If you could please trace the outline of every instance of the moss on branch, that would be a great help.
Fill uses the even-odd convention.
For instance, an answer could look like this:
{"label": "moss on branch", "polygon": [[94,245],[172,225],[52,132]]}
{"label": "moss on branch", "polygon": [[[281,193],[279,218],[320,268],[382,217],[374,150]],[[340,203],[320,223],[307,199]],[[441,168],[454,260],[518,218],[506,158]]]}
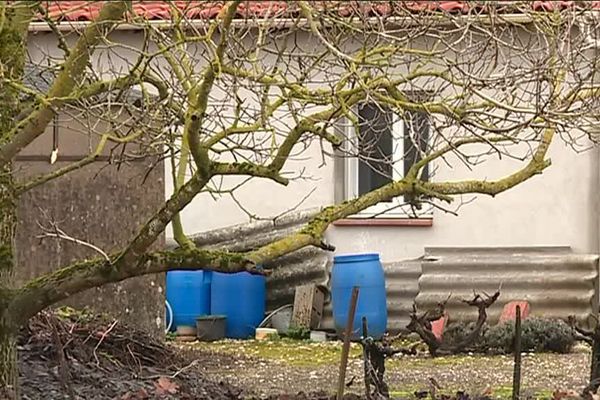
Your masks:
{"label": "moss on branch", "polygon": [[189,93],[190,103],[189,111],[186,120],[186,133],[192,156],[199,170],[209,167],[208,150],[208,146],[201,142],[199,133],[203,125],[205,114],[208,107],[208,99],[218,73],[220,73],[223,58],[228,39],[231,24],[241,0],[235,0],[227,3],[219,15],[222,19],[219,43],[214,51],[214,56],[205,70],[203,77],[197,90],[195,88]]}
{"label": "moss on branch", "polygon": [[[63,103],[60,99],[70,95],[83,75],[91,54],[96,46],[102,39],[108,30],[114,26],[121,18],[127,7],[125,1],[106,2],[102,8],[98,17],[93,23],[89,25],[74,46],[47,94],[50,104],[34,106],[32,114],[12,130],[8,132],[2,132],[2,140],[3,144],[0,148],[0,165],[4,165],[10,162],[17,153],[44,132],[45,128],[55,115],[55,109]],[[21,33],[21,38],[26,36]]]}
{"label": "moss on branch", "polygon": [[242,175],[254,177],[258,177],[270,179],[285,186],[289,184],[289,179],[286,178],[280,175],[278,171],[271,167],[267,167],[249,162],[229,163],[212,162],[212,175]]}
{"label": "moss on branch", "polygon": [[187,248],[170,251],[159,251],[141,255],[134,263],[128,264],[118,253],[110,256],[110,261],[100,258],[78,262],[31,280],[13,293],[8,312],[23,322],[44,308],[77,293],[92,288],[138,276],[164,272],[175,269],[208,270],[230,273],[245,271],[258,274],[264,273],[244,254],[214,250],[191,249]]}

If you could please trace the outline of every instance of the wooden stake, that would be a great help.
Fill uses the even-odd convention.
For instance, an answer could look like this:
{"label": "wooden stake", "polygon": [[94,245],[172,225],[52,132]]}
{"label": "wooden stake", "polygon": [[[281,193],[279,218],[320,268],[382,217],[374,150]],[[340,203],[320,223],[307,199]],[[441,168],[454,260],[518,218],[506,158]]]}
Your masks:
{"label": "wooden stake", "polygon": [[350,340],[352,333],[353,324],[357,303],[359,291],[359,287],[354,286],[352,292],[347,319],[347,324],[345,329],[343,346],[342,350],[339,374],[337,400],[341,400],[343,399],[345,383],[345,377],[348,359],[350,344]]}
{"label": "wooden stake", "polygon": [[[364,375],[365,391],[365,395],[367,400],[372,400],[371,396],[370,383],[370,374],[369,367],[370,363],[369,356],[366,345],[363,345],[363,357]],[[362,334],[363,340],[367,338],[368,334],[367,318],[363,316],[362,319]]]}
{"label": "wooden stake", "polygon": [[519,304],[516,307],[515,331],[514,344],[514,366],[513,385],[513,389],[512,400],[518,400],[520,396],[521,370],[521,310]]}

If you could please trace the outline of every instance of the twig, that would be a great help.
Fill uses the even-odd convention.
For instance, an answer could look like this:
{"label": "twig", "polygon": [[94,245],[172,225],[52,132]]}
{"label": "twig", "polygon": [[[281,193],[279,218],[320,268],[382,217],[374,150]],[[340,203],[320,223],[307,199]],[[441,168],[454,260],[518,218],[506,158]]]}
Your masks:
{"label": "twig", "polygon": [[196,359],[187,365],[181,368],[174,373],[170,375],[160,374],[151,375],[143,377],[141,377],[141,379],[146,380],[152,380],[163,377],[167,377],[171,379],[175,378],[182,373],[186,371],[197,364],[200,360]]}
{"label": "twig", "polygon": [[180,369],[172,375],[171,374],[170,378],[175,378],[180,374],[189,369],[196,364],[199,360],[195,359],[197,360],[193,360],[191,363],[184,367]]}
{"label": "twig", "polygon": [[103,332],[100,338],[100,339],[94,349],[93,354],[95,358],[97,364],[100,364],[96,353],[98,348],[103,342],[106,337],[118,323],[118,320],[115,320],[106,331]]}
{"label": "twig", "polygon": [[467,337],[462,342],[452,346],[437,339],[432,330],[432,322],[437,320],[444,316],[446,304],[450,297],[443,302],[438,304],[436,310],[429,310],[420,315],[417,314],[416,305],[413,305],[413,311],[410,316],[410,323],[406,326],[409,331],[417,333],[423,341],[427,344],[430,354],[434,357],[439,354],[450,354],[457,353],[463,350],[473,342],[478,337],[483,326],[487,318],[487,314],[486,310],[497,300],[500,295],[499,291],[490,296],[485,294],[485,298],[475,292],[472,300],[461,300],[465,303],[478,308],[479,314],[475,327]]}
{"label": "twig", "polygon": [[128,345],[126,347],[128,351],[132,358],[133,362],[135,362],[140,371],[142,371],[142,364],[139,359],[140,358],[136,357],[131,348],[130,344],[126,344]]}
{"label": "twig", "polygon": [[107,253],[100,248],[88,242],[73,237],[68,235],[62,230],[56,226],[53,226],[52,232],[38,223],[38,226],[45,232],[42,234],[37,236],[37,238],[41,239],[50,237],[64,240],[72,242],[89,248],[97,252],[101,255],[107,260],[105,261],[111,262],[110,258]]}

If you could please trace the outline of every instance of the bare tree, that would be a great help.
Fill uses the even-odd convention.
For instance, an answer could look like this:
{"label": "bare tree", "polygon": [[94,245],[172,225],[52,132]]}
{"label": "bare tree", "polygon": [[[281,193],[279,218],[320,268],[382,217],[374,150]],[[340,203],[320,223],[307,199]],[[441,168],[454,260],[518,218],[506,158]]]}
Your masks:
{"label": "bare tree", "polygon": [[[106,2],[97,18],[70,44],[49,16],[45,18],[54,30],[60,54],[42,60],[52,77],[48,91],[40,94],[23,85],[28,27],[37,14],[47,15],[36,0],[0,3],[0,168],[0,384],[13,398],[17,392],[15,336],[19,326],[42,309],[87,289],[133,277],[176,269],[210,269],[227,272],[246,271],[261,273],[254,266],[310,245],[330,249],[323,236],[330,223],[385,202],[400,200],[392,205],[417,216],[425,206],[456,210],[454,199],[466,194],[498,195],[542,173],[550,164],[547,151],[557,135],[579,151],[595,141],[599,87],[594,78],[598,60],[594,52],[596,23],[585,8],[534,14],[528,2],[513,4],[505,15],[492,3],[472,9],[466,16],[409,9],[406,2],[385,2],[385,7],[393,7],[392,17],[377,17],[363,8],[383,6],[351,3],[329,8],[313,2],[292,2],[286,10],[274,9],[265,16],[236,18],[240,1],[229,1],[214,21],[189,21],[187,12],[172,5],[172,22],[165,28],[128,14],[129,1]],[[14,239],[17,197],[31,188],[90,164],[106,146],[121,147],[126,157],[160,156],[173,164],[175,192],[118,252],[71,264],[14,288]],[[347,160],[370,183],[353,189],[345,201],[325,207],[298,232],[246,253],[199,249],[186,236],[178,213],[200,193],[232,194],[249,179],[262,178],[284,186],[303,175],[301,171],[288,171],[289,160],[299,161],[303,152],[311,146],[322,146],[323,159],[334,157]],[[104,120],[107,132],[88,122],[84,131],[95,138],[98,147],[82,161],[21,183],[13,178],[12,159],[42,133],[58,112],[65,112],[82,122]],[[446,180],[448,166],[462,165],[468,171],[495,157],[505,160],[513,171],[489,180],[457,176]],[[173,251],[150,251],[152,245],[171,221],[179,248]],[[120,41],[112,30],[126,22],[137,29],[134,43]],[[78,242],[57,227],[46,227],[43,235]],[[507,15],[520,14],[519,22],[509,19]],[[221,178],[238,177],[234,184]]]}

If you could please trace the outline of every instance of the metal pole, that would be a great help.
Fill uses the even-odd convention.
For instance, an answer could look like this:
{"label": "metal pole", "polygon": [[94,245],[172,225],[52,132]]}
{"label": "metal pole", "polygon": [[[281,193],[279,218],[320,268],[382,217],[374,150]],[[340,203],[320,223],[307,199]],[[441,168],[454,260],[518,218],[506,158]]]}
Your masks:
{"label": "metal pole", "polygon": [[514,366],[513,385],[513,389],[512,400],[518,400],[520,396],[521,370],[521,310],[519,304],[516,307],[515,333],[514,342]]}
{"label": "metal pole", "polygon": [[354,286],[352,292],[347,319],[347,324],[345,329],[343,346],[342,350],[339,374],[337,400],[342,400],[343,398],[345,383],[345,377],[348,359],[350,344],[350,339],[352,332],[354,317],[356,312],[356,308],[359,291],[359,287]]}

